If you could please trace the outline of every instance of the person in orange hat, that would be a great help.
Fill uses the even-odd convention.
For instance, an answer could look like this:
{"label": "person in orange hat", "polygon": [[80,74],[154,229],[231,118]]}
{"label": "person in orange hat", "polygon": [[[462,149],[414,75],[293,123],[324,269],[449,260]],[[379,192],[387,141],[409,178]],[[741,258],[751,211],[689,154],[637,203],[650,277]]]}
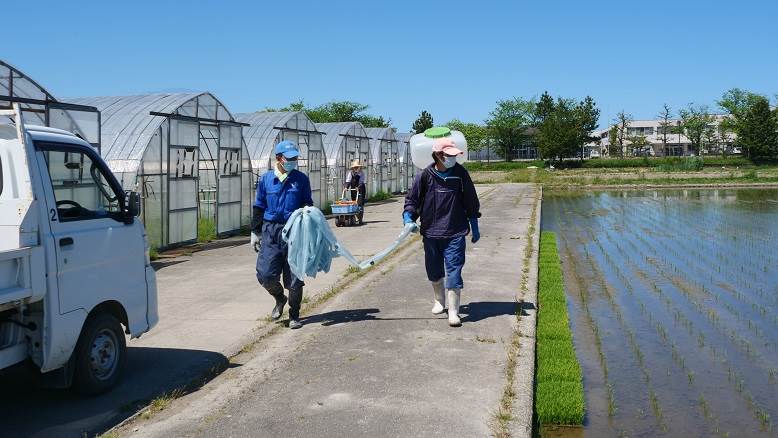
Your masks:
{"label": "person in orange hat", "polygon": [[434,291],[433,314],[440,314],[444,312],[448,303],[448,324],[453,327],[460,326],[461,322],[458,312],[463,284],[462,271],[465,261],[466,235],[471,234],[471,242],[475,243],[481,238],[477,220],[480,216],[480,204],[473,182],[467,170],[456,161],[458,156],[464,154],[449,137],[436,139],[432,151],[432,157],[434,162],[417,175],[405,201],[403,216],[404,224],[414,223],[420,217],[420,232],[423,237],[426,273]]}

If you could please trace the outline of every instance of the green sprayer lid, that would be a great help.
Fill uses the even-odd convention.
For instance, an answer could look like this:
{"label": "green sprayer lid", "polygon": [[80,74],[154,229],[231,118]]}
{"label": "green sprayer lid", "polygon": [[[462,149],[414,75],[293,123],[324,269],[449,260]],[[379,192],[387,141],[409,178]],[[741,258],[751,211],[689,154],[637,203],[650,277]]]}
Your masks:
{"label": "green sprayer lid", "polygon": [[446,137],[451,134],[451,130],[447,127],[433,127],[424,131],[424,135],[428,138],[437,138]]}

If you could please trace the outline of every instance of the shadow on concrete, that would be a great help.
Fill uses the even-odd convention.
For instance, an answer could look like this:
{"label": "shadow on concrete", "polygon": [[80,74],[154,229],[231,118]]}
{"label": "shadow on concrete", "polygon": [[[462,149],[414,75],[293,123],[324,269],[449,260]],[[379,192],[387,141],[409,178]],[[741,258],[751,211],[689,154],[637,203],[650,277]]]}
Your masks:
{"label": "shadow on concrete", "polygon": [[369,308],[365,309],[357,309],[339,310],[308,316],[300,319],[303,324],[321,323],[324,326],[329,326],[346,323],[369,320],[380,320],[381,318],[376,317],[374,314],[380,313],[380,309],[374,308]]}
{"label": "shadow on concrete", "polygon": [[[299,320],[304,324],[319,323],[323,326],[327,326],[362,321],[386,321],[409,320],[441,319],[441,316],[419,317],[393,317],[383,318],[377,315],[381,310],[377,308],[363,308],[356,309],[337,310],[304,317]],[[508,315],[515,315],[517,310],[521,311],[521,315],[526,315],[526,310],[534,309],[534,305],[530,303],[519,303],[512,301],[508,302],[471,302],[460,307],[460,314],[463,322],[476,322],[494,317]],[[289,322],[285,320],[278,323],[285,324]]]}
{"label": "shadow on concrete", "polygon": [[151,261],[151,265],[155,272],[159,271],[162,269],[179,264],[187,262],[189,260],[173,259],[168,260],[163,259],[159,260]]}
{"label": "shadow on concrete", "polygon": [[518,315],[523,316],[527,316],[531,315],[526,311],[531,310],[536,310],[536,306],[532,303],[522,301],[518,303],[520,314]]}
{"label": "shadow on concrete", "polygon": [[95,397],[83,397],[69,390],[49,389],[38,386],[39,374],[30,367],[24,366],[16,367],[0,375],[0,423],[2,427],[1,436],[38,437],[72,437],[93,436],[103,432],[131,416],[155,398],[176,389],[184,387],[189,391],[195,390],[228,367],[228,360],[223,354],[207,351],[161,348],[129,347],[123,381],[109,393]]}
{"label": "shadow on concrete", "polygon": [[500,302],[488,302],[472,302],[465,304],[460,307],[460,315],[466,315],[462,317],[462,322],[476,322],[494,317],[508,315],[515,315],[517,310],[518,303],[514,301]]}

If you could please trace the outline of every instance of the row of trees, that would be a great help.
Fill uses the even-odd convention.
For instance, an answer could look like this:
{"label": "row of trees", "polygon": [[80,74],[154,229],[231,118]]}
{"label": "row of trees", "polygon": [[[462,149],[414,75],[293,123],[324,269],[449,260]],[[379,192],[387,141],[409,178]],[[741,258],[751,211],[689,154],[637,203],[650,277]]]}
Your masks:
{"label": "row of trees", "polygon": [[[574,157],[580,154],[584,145],[593,140],[592,134],[597,127],[600,112],[592,98],[588,96],[580,101],[561,97],[553,98],[548,92],[544,92],[539,99],[512,98],[498,101],[495,108],[483,124],[466,122],[456,119],[449,121],[445,126],[462,132],[468,140],[470,150],[479,151],[488,144],[498,155],[510,160],[512,150],[523,145],[537,145],[541,158],[560,160],[567,157]],[[419,133],[432,126],[433,118],[424,110],[413,126],[414,132]]]}
{"label": "row of trees", "polygon": [[358,103],[350,101],[335,101],[312,107],[306,105],[302,99],[282,108],[265,108],[265,111],[304,111],[311,120],[316,123],[346,122],[355,121],[359,122],[366,127],[387,127],[391,125],[391,118],[387,118],[366,113],[369,108],[368,105]]}
{"label": "row of trees", "polygon": [[[771,109],[769,99],[762,95],[735,88],[724,93],[716,105],[726,114],[714,115],[709,106],[690,104],[678,111],[677,118],[669,105],[665,104],[657,116],[659,123],[658,135],[665,150],[673,142],[672,135],[685,135],[691,148],[698,153],[719,153],[725,156],[731,153],[736,143],[747,157],[756,161],[778,159],[778,109]],[[652,144],[645,135],[631,134],[629,128],[634,120],[630,114],[620,110],[613,121],[608,133],[609,141],[609,152],[610,156],[641,155],[647,153]]]}

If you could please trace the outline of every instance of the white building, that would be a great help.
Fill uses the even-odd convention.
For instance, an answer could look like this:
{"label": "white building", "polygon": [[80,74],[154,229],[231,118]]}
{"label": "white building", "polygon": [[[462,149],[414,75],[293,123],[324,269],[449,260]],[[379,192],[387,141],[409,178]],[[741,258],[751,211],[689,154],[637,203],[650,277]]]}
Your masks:
{"label": "white building", "polygon": [[[668,126],[663,126],[663,120],[634,120],[628,125],[624,143],[624,156],[681,156],[700,155],[700,151],[693,147],[691,142],[680,128],[681,121],[677,119],[671,119]],[[731,149],[736,136],[731,133],[722,138],[718,130],[718,125],[727,116],[719,115],[714,115],[714,123],[710,126],[716,134],[713,139],[702,138],[702,153],[721,153],[722,148],[728,148],[730,153],[737,152]],[[609,128],[594,133],[600,140],[586,145],[586,154],[590,156],[608,156],[610,148],[609,133]],[[632,140],[637,137],[644,137],[647,144],[642,147],[634,145]]]}

